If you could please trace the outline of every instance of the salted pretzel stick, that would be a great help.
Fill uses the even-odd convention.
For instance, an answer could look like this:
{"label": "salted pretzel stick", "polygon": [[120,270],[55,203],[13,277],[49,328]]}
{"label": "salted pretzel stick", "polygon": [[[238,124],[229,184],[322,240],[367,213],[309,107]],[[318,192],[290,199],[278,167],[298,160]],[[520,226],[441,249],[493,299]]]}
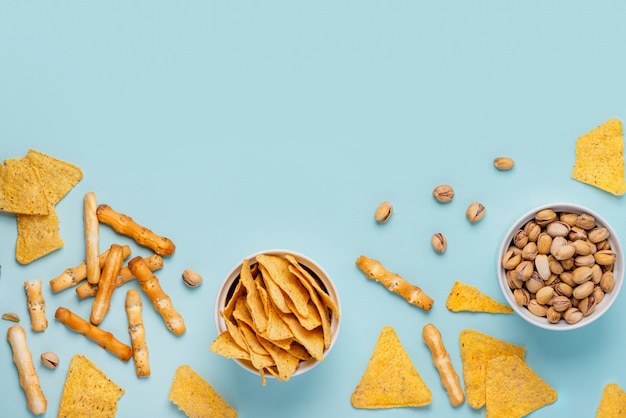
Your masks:
{"label": "salted pretzel stick", "polygon": [[17,368],[19,376],[20,384],[24,391],[26,396],[27,404],[28,409],[35,415],[39,415],[45,413],[47,408],[47,401],[42,391],[37,373],[34,366],[32,356],[27,344],[25,331],[21,326],[16,324],[10,327],[7,332],[7,338],[10,344],[13,354],[13,360]]}
{"label": "salted pretzel stick", "polygon": [[148,348],[145,336],[145,329],[142,317],[142,302],[138,291],[134,289],[129,289],[126,294],[125,307],[128,318],[128,329],[131,340],[131,344],[133,351],[133,356],[136,372],[137,377],[145,377],[150,376],[150,369]]}
{"label": "salted pretzel stick", "polygon": [[99,259],[99,222],[96,213],[97,206],[96,197],[94,192],[87,192],[84,197],[83,217],[86,252],[87,281],[92,284],[96,284],[99,282],[101,273]]}
{"label": "salted pretzel stick", "polygon": [[112,244],[109,251],[98,285],[98,289],[92,305],[90,320],[93,325],[100,325],[110,308],[111,299],[113,292],[116,288],[116,279],[122,267],[124,261],[123,256],[123,251],[121,246],[117,244]]}
{"label": "salted pretzel stick", "polygon": [[42,279],[31,281],[25,281],[24,284],[27,300],[27,304],[31,322],[31,329],[36,332],[44,331],[48,325],[48,321],[45,313],[46,303],[42,293]]}
{"label": "salted pretzel stick", "polygon": [[183,318],[173,307],[170,297],[165,293],[161,287],[158,278],[152,272],[142,257],[139,256],[132,259],[128,262],[128,266],[131,272],[135,275],[139,282],[142,289],[150,299],[154,308],[162,317],[168,329],[176,335],[184,333],[186,329]]}
{"label": "salted pretzel stick", "polygon": [[114,355],[124,362],[128,361],[132,355],[132,348],[116,339],[113,334],[94,325],[64,307],[59,307],[56,311],[55,318],[64,325],[70,329],[82,335],[96,343],[101,347]]}
{"label": "salted pretzel stick", "polygon": [[100,204],[96,210],[97,216],[99,221],[112,227],[117,232],[134,239],[137,244],[147,247],[156,253],[162,256],[168,256],[173,254],[175,250],[175,245],[170,239],[156,234],[149,229],[139,224],[127,215],[117,212],[108,205],[104,204]]}
{"label": "salted pretzel stick", "polygon": [[434,324],[430,323],[423,327],[423,337],[424,341],[431,351],[433,362],[439,373],[442,385],[446,390],[451,404],[456,407],[465,402],[465,396],[460,383],[460,379],[452,364],[449,354],[445,348],[439,331]]}
{"label": "salted pretzel stick", "polygon": [[[58,276],[49,281],[52,291],[56,293],[60,291],[79,284],[81,282],[87,278],[87,270],[86,261],[83,261],[82,263],[74,267],[68,268]],[[102,269],[109,251],[108,249],[99,256],[99,268]],[[123,245],[123,252],[125,259],[129,257],[131,253],[131,248],[127,245]]]}
{"label": "salted pretzel stick", "polygon": [[[95,296],[99,285],[92,285],[87,282],[84,282],[76,287],[76,293],[80,299],[87,297]],[[131,280],[136,278],[135,277],[127,266],[125,266],[120,270],[120,274],[117,276],[116,283],[117,287],[119,287]],[[154,254],[144,259],[152,272],[163,267],[163,258],[157,254]]]}
{"label": "salted pretzel stick", "polygon": [[401,276],[388,270],[379,262],[362,255],[356,260],[356,264],[368,278],[377,281],[384,285],[387,289],[403,297],[406,301],[419,307],[426,311],[430,310],[434,301],[417,286],[410,283]]}

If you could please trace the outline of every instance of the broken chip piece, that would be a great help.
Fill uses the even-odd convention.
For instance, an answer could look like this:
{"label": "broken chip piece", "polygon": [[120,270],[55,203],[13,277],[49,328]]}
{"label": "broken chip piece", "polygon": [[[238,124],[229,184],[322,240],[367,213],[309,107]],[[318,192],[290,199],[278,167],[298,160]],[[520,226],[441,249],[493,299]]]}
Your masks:
{"label": "broken chip piece", "polygon": [[211,385],[188,365],[182,365],[177,368],[171,385],[168,399],[178,406],[188,417],[207,418],[217,417],[228,418],[236,418],[238,414],[236,410],[230,406],[227,402]]}
{"label": "broken chip piece", "polygon": [[464,311],[477,312],[498,313],[511,314],[515,311],[509,306],[499,302],[482,292],[475,286],[469,285],[460,281],[456,281],[453,285],[446,302],[446,307],[451,311],[455,312]]}

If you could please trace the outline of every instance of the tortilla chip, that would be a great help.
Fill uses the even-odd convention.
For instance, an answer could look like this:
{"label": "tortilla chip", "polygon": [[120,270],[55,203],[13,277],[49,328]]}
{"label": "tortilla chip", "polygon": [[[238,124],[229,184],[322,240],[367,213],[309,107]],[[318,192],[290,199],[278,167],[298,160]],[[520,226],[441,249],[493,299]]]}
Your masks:
{"label": "tortilla chip", "polygon": [[446,307],[451,311],[455,312],[464,311],[477,312],[498,313],[511,314],[515,311],[509,306],[501,303],[481,292],[477,287],[466,284],[456,280],[453,286],[446,301]]}
{"label": "tortilla chip", "polygon": [[79,167],[38,151],[31,149],[26,153],[26,159],[31,162],[38,172],[40,183],[47,198],[48,202],[54,205],[60,201],[83,177],[83,172]]}
{"label": "tortilla chip", "polygon": [[214,388],[188,365],[182,365],[177,368],[171,385],[168,399],[172,402],[189,417],[204,418],[220,417],[225,418],[234,418],[238,416],[237,411],[231,407],[223,397],[219,395]]}
{"label": "tortilla chip", "polygon": [[501,356],[514,355],[524,360],[526,350],[524,347],[504,341],[483,333],[473,330],[463,330],[460,334],[460,352],[461,356],[463,377],[468,403],[472,408],[478,409],[485,405],[486,393],[486,378],[488,362],[492,359]]}
{"label": "tortilla chip", "polygon": [[18,232],[16,244],[16,260],[22,264],[27,264],[48,254],[64,246],[64,242],[59,234],[59,220],[53,205],[49,204],[49,213],[46,215],[33,215],[17,214],[17,226]]}
{"label": "tortilla chip", "polygon": [[617,119],[610,119],[601,125],[587,133],[577,138],[575,162],[572,171],[571,177],[575,180],[588,184],[615,195],[623,195],[626,191],[626,182],[624,164],[624,145],[622,123]]}
{"label": "tortilla chip", "polygon": [[514,356],[501,356],[490,360],[487,367],[486,400],[486,418],[497,418],[508,417],[512,418],[523,417],[532,412],[556,401],[557,397],[557,392],[531,369],[521,358]]}
{"label": "tortilla chip", "polygon": [[83,355],[77,354],[72,357],[67,374],[58,413],[58,418],[81,418],[87,416],[93,418],[116,417],[118,399],[126,392],[102,372],[93,362]]}
{"label": "tortilla chip", "polygon": [[287,325],[293,334],[293,338],[306,348],[310,355],[315,359],[322,362],[324,358],[324,338],[322,329],[319,327],[312,330],[308,330],[301,325],[294,314],[283,314],[281,318]]}
{"label": "tortilla chip", "polygon": [[[316,279],[291,255],[288,254],[284,256],[290,262],[292,266],[296,268],[301,274],[297,276],[301,279],[305,279],[308,284],[313,287],[323,302],[334,314],[338,316],[340,315],[338,307],[336,303],[320,285],[317,279]],[[306,288],[306,286],[303,280],[303,284]]]}
{"label": "tortilla chip", "polygon": [[312,303],[316,307],[319,318],[320,319],[324,337],[324,342],[325,348],[329,348],[331,341],[331,325],[328,308],[324,305],[315,289],[311,285],[306,278],[302,275],[301,271],[290,266],[290,270],[295,276],[299,278],[304,286],[309,292]]}
{"label": "tortilla chip", "polygon": [[597,409],[596,418],[622,418],[626,417],[626,393],[617,383],[609,383],[604,387],[601,399]]}
{"label": "tortilla chip", "polygon": [[250,269],[250,265],[248,260],[244,260],[242,266],[240,277],[240,281],[246,289],[246,300],[248,308],[251,313],[251,319],[254,321],[255,329],[262,333],[266,331],[268,319],[264,303],[258,289],[257,285]]}
{"label": "tortilla chip", "polygon": [[292,274],[289,270],[289,261],[282,257],[262,254],[258,254],[256,257],[257,262],[264,267],[272,280],[287,296],[293,302],[293,306],[297,310],[299,315],[303,316],[307,316],[308,312],[307,306],[309,299],[309,293],[301,283],[299,279]]}
{"label": "tortilla chip", "polygon": [[223,331],[212,343],[210,346],[210,350],[217,354],[227,358],[234,358],[247,360],[251,359],[249,353],[236,342],[229,331]]}
{"label": "tortilla chip", "polygon": [[272,342],[262,337],[259,337],[259,343],[263,346],[273,359],[276,366],[277,373],[276,378],[283,381],[288,381],[291,376],[296,370],[299,364],[300,359],[289,352],[279,347]]}
{"label": "tortilla chip", "polygon": [[351,403],[356,408],[364,408],[368,409],[424,406],[432,403],[432,393],[415,368],[410,358],[401,343],[394,329],[390,326],[384,326],[380,334],[367,367],[360,381],[351,396]]}
{"label": "tortilla chip", "polygon": [[23,214],[34,215],[43,215],[48,214],[49,208],[48,202],[38,173],[34,165],[27,158],[23,158],[6,159],[4,166],[0,165],[0,199],[0,211]]}

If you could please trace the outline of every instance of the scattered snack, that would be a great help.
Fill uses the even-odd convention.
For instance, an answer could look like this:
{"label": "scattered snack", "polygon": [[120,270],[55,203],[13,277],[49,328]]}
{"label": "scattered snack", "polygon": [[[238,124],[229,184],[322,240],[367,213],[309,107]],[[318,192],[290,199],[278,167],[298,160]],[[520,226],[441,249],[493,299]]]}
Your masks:
{"label": "scattered snack", "polygon": [[381,223],[386,223],[390,218],[393,212],[393,207],[390,202],[384,201],[378,205],[377,210],[376,208],[374,219],[375,217],[376,222]]}
{"label": "scattered snack", "polygon": [[96,212],[99,221],[112,227],[116,232],[131,238],[138,244],[146,247],[150,249],[155,253],[162,256],[169,256],[173,254],[175,250],[175,245],[170,239],[156,234],[149,229],[139,224],[127,215],[117,212],[107,204],[100,204],[97,208]]}
{"label": "scattered snack", "polygon": [[23,157],[4,160],[4,165],[0,165],[0,211],[14,213],[29,215],[46,215],[49,211],[49,203],[46,197],[43,186],[40,181],[40,177],[36,169],[29,160]]}
{"label": "scattered snack", "polygon": [[20,318],[16,313],[8,312],[10,313],[6,313],[2,314],[2,319],[5,320],[13,322],[18,323],[20,322]]}
{"label": "scattered snack", "polygon": [[520,357],[513,355],[495,357],[488,362],[486,377],[486,418],[499,418],[503,417],[520,418],[525,416],[536,410],[555,402],[557,398],[557,392],[530,368]]}
{"label": "scattered snack", "polygon": [[84,355],[76,354],[71,358],[63,389],[57,418],[81,418],[85,417],[96,418],[115,418],[117,411],[119,399],[126,391],[109,378],[106,374]]}
{"label": "scattered snack", "polygon": [[447,249],[447,240],[445,236],[441,233],[436,233],[431,236],[431,244],[433,248],[436,252],[441,254],[442,253]]}
{"label": "scattered snack", "polygon": [[440,375],[441,381],[448,395],[451,405],[456,407],[464,403],[465,397],[460,381],[459,376],[453,366],[451,361],[450,356],[445,347],[440,332],[434,324],[430,323],[423,327],[423,338],[425,343],[431,351],[433,362]]}
{"label": "scattered snack", "polygon": [[508,157],[498,157],[494,159],[494,165],[497,169],[501,171],[505,171],[509,170],[513,168],[515,163],[513,159]]}
{"label": "scattered snack", "polygon": [[77,166],[32,149],[26,153],[26,158],[33,166],[37,171],[39,180],[47,199],[50,204],[55,205],[77,184],[83,179],[83,171]]}
{"label": "scattered snack", "polygon": [[624,167],[624,145],[622,124],[620,120],[614,118],[608,120],[600,126],[577,138],[576,143],[575,160],[571,176],[575,180],[588,184],[615,195],[623,195],[626,191],[626,181]]}
{"label": "scattered snack", "polygon": [[496,313],[511,314],[515,311],[509,306],[499,302],[482,292],[475,286],[469,285],[460,281],[455,281],[446,301],[446,306],[450,311],[457,312],[462,311]]}
{"label": "scattered snack", "polygon": [[203,280],[202,276],[193,270],[191,269],[185,269],[182,274],[182,279],[186,286],[194,288],[202,284]]}
{"label": "scattered snack", "polygon": [[24,285],[26,293],[28,310],[30,315],[31,325],[31,329],[36,332],[47,330],[48,322],[45,311],[46,303],[42,291],[42,279],[37,280],[29,281],[25,281]]}
{"label": "scattered snack", "polygon": [[40,385],[39,378],[34,366],[31,353],[27,344],[26,336],[26,332],[21,326],[16,324],[10,327],[7,332],[7,337],[13,353],[13,360],[17,368],[20,384],[23,389],[26,396],[27,404],[28,409],[35,415],[45,414],[47,407],[47,400],[43,393]]}
{"label": "scattered snack", "polygon": [[488,363],[492,358],[509,355],[514,355],[523,360],[525,355],[526,350],[524,347],[507,342],[474,330],[463,330],[460,334],[460,350],[462,365],[463,377],[468,404],[473,408],[477,409],[483,407],[486,401],[486,379]]}
{"label": "scattered snack", "polygon": [[621,418],[626,417],[626,393],[617,383],[609,383],[604,387],[600,401],[596,413],[596,418]]}
{"label": "scattered snack", "polygon": [[[50,283],[51,290],[55,293],[77,285],[87,278],[87,272],[86,261],[83,261],[82,263],[74,267],[68,268],[65,270],[58,276],[50,280],[49,285]],[[107,257],[109,253],[109,248],[99,256],[99,266],[101,270],[103,268]],[[125,260],[131,253],[131,248],[127,245],[123,245],[123,256]],[[95,295],[95,290],[98,287],[94,287],[93,297]]]}
{"label": "scattered snack", "polygon": [[40,355],[40,359],[43,365],[46,367],[51,369],[55,369],[59,365],[60,361],[59,357],[54,353],[49,351],[45,352]]}
{"label": "scattered snack", "polygon": [[150,376],[150,372],[149,354],[145,336],[145,329],[142,317],[142,309],[143,305],[138,291],[134,289],[129,289],[126,294],[125,307],[128,319],[128,329],[131,340],[131,344],[133,352],[133,358],[135,363],[136,375],[139,377],[145,377]]}
{"label": "scattered snack", "polygon": [[[76,293],[79,298],[82,299],[86,297],[95,296],[98,289],[98,285],[92,285],[85,281],[76,287]],[[130,272],[129,266],[124,266],[120,271],[120,272],[116,279],[116,286],[120,287],[129,281],[135,278],[134,274]],[[153,255],[143,258],[151,271],[155,271],[163,267],[163,258],[156,254],[151,254]],[[128,258],[125,253],[124,258]]]}
{"label": "scattered snack", "polygon": [[481,220],[485,216],[486,212],[486,208],[482,203],[478,202],[472,202],[466,210],[466,217],[470,223],[475,223]]}
{"label": "scattered snack", "polygon": [[386,269],[380,262],[362,255],[356,260],[356,264],[368,278],[374,280],[385,286],[388,290],[397,294],[404,298],[406,301],[419,307],[426,311],[430,310],[434,301],[427,295],[423,292],[421,288],[410,283],[401,276]]}
{"label": "scattered snack", "polygon": [[70,329],[82,335],[96,343],[102,348],[114,355],[124,362],[128,361],[132,355],[132,348],[116,339],[112,333],[105,331],[67,309],[68,308],[60,307],[56,311],[55,318],[64,325]]}
{"label": "scattered snack", "polygon": [[445,185],[440,185],[435,188],[432,193],[434,198],[439,202],[444,203],[448,203],[453,199],[454,195],[454,190],[452,186],[444,184]]}
{"label": "scattered snack", "polygon": [[63,247],[64,242],[60,235],[58,216],[54,207],[51,204],[47,215],[34,215],[16,214],[18,236],[16,240],[16,260],[21,264],[28,264]]}
{"label": "scattered snack", "polygon": [[351,404],[356,408],[370,409],[408,407],[418,407],[432,404],[432,393],[415,368],[409,356],[405,350],[394,329],[390,326],[385,326],[381,331],[366,369],[359,383],[351,395]]}
{"label": "scattered snack", "polygon": [[223,418],[236,418],[238,415],[236,410],[228,404],[226,400],[203,378],[188,365],[182,365],[177,368],[171,385],[168,399],[172,402],[189,417],[204,418],[220,417]]}
{"label": "scattered snack", "polygon": [[152,272],[143,258],[138,256],[128,261],[128,267],[130,271],[138,280],[142,289],[151,301],[154,308],[162,317],[167,328],[176,335],[181,335],[186,329],[182,315],[174,308],[170,298],[163,290],[158,279]]}
{"label": "scattered snack", "polygon": [[122,267],[124,261],[123,256],[123,247],[117,244],[111,244],[98,284],[98,289],[92,304],[90,320],[93,325],[100,325],[104,318],[110,309],[110,303],[113,292],[116,288],[116,280]]}
{"label": "scattered snack", "polygon": [[94,192],[87,192],[84,197],[83,216],[86,255],[85,261],[87,272],[87,281],[91,284],[98,284],[101,272],[100,262],[99,241],[99,222],[96,213],[97,204],[96,197]]}

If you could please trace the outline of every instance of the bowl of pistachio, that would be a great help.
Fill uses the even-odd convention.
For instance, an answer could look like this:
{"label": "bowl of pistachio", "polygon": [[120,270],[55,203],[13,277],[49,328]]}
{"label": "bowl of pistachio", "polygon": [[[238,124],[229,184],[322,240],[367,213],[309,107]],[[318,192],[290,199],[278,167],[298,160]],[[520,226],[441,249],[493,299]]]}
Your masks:
{"label": "bowl of pistachio", "polygon": [[506,300],[518,315],[531,324],[545,329],[561,331],[576,329],[591,324],[608,311],[618,296],[622,285],[624,273],[624,255],[620,241],[614,229],[601,215],[586,207],[571,203],[552,203],[537,207],[523,214],[507,231],[498,253],[497,266],[499,284]]}

